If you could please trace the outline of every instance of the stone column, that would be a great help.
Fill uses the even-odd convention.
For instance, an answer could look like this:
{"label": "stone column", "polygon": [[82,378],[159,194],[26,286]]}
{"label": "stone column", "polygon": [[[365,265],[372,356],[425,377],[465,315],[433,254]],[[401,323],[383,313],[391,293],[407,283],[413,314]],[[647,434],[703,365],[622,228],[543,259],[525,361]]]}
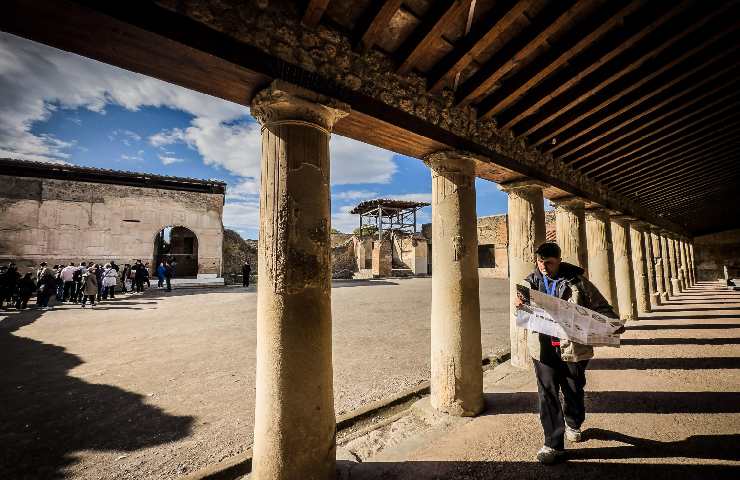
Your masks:
{"label": "stone column", "polygon": [[664,261],[663,266],[664,282],[667,298],[667,299],[678,294],[674,291],[674,286],[671,280],[673,275],[672,272],[672,266],[669,253],[667,231],[661,229],[660,233],[661,255]]}
{"label": "stone column", "polygon": [[671,277],[672,291],[674,296],[678,296],[681,292],[681,288],[679,266],[677,259],[675,241],[671,232],[667,236],[667,242],[669,259],[671,267]]}
{"label": "stone column", "polygon": [[630,224],[630,249],[632,256],[632,266],[634,282],[636,307],[638,315],[651,312],[651,300],[647,269],[646,252],[647,248],[644,242],[645,224],[641,222],[634,222]]}
{"label": "stone column", "polygon": [[432,169],[432,272],[431,343],[431,404],[437,410],[454,416],[473,416],[483,410],[481,358],[482,358],[477,245],[476,197],[472,159],[456,152],[438,152],[427,157],[425,161]]}
{"label": "stone column", "polygon": [[617,299],[619,307],[620,318],[626,321],[637,319],[637,311],[635,303],[635,289],[630,246],[630,228],[629,223],[630,219],[622,216],[615,216],[611,218],[611,228],[613,247],[615,280],[616,284]]}
{"label": "stone column", "polygon": [[586,244],[586,234],[584,201],[575,197],[568,197],[570,198],[551,200],[556,208],[556,235],[557,241],[562,251],[562,260],[581,267],[587,272],[588,258]]}
{"label": "stone column", "polygon": [[694,248],[693,242],[690,241],[688,244],[688,256],[690,265],[690,269],[693,282],[695,285],[697,282],[696,269],[695,265]]}
{"label": "stone column", "polygon": [[678,237],[674,237],[674,246],[675,250],[678,273],[679,283],[681,291],[686,291],[688,284],[686,280],[686,270],[682,254],[682,243],[681,238],[677,236]]}
{"label": "stone column", "polygon": [[649,297],[649,302],[651,310],[660,305],[661,303],[656,274],[655,265],[656,259],[653,252],[653,247],[652,236],[649,225],[645,225],[643,233],[643,241],[645,253],[645,263]]}
{"label": "stone column", "polygon": [[617,303],[611,233],[608,210],[600,208],[595,209],[587,209],[585,213],[587,248],[589,271],[589,279],[596,287],[618,314],[619,308]]}
{"label": "stone column", "polygon": [[544,201],[542,189],[544,185],[538,182],[530,180],[512,182],[499,187],[508,194],[508,222],[509,244],[508,249],[510,292],[510,314],[511,364],[520,368],[532,368],[532,362],[527,346],[527,331],[516,326],[516,313],[513,306],[516,296],[516,287],[536,266],[535,252],[539,245],[545,241],[545,230]]}
{"label": "stone column", "polygon": [[665,273],[666,266],[664,253],[661,247],[661,238],[659,229],[653,227],[650,234],[654,258],[655,256],[655,276],[657,292],[661,304],[668,301],[668,290],[666,286]]}
{"label": "stone column", "polygon": [[685,239],[681,237],[680,242],[681,259],[684,271],[684,279],[686,288],[687,288],[693,285],[690,274],[690,270],[688,262],[687,253],[687,244]]}
{"label": "stone column", "polygon": [[330,176],[329,136],[334,123],[348,112],[350,107],[281,81],[275,81],[252,100],[251,112],[262,125],[260,208],[260,227],[258,249],[259,280],[257,314],[257,360],[253,468],[254,479],[333,479],[335,475],[335,446],[336,426],[333,392],[331,307]]}

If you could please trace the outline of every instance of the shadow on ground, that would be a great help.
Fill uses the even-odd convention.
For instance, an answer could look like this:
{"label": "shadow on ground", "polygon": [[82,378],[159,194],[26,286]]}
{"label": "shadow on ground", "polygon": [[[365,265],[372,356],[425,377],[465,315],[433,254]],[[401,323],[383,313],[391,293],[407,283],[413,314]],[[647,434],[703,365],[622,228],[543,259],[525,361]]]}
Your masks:
{"label": "shadow on ground", "polygon": [[0,364],[3,370],[0,379],[0,479],[32,479],[63,478],[63,469],[75,462],[74,454],[82,450],[121,451],[128,452],[186,437],[190,432],[194,417],[168,415],[158,408],[146,404],[143,396],[113,386],[89,383],[69,375],[69,371],[84,362],[77,356],[66,352],[64,348],[15,335],[18,329],[37,320],[44,312],[34,310],[8,314],[0,322]]}

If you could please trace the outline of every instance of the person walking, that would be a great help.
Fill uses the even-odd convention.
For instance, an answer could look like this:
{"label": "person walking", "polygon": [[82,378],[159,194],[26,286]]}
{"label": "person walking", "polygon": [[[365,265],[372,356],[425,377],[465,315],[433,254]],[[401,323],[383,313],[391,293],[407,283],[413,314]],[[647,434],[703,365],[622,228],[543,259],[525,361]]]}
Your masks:
{"label": "person walking", "polygon": [[84,309],[88,300],[89,300],[93,309],[95,306],[95,300],[98,293],[98,283],[96,266],[94,264],[82,275],[83,281],[82,300],[81,304]]}
{"label": "person walking", "polygon": [[115,298],[115,289],[117,282],[118,272],[113,268],[111,264],[106,264],[104,269],[102,278],[103,290],[102,298],[106,299],[110,296],[111,300]]}
{"label": "person walking", "polygon": [[[537,452],[537,460],[544,464],[552,464],[564,458],[564,436],[571,442],[578,442],[582,440],[581,426],[585,419],[584,390],[586,382],[585,372],[589,361],[593,356],[593,347],[535,332],[528,332],[528,347],[533,360],[538,389],[540,419],[544,432],[544,446]],[[613,309],[594,285],[584,277],[582,268],[562,261],[560,247],[554,242],[544,242],[536,251],[536,265],[533,272],[524,279],[530,288],[595,311],[609,318],[618,318]],[[514,306],[520,309],[524,300],[518,296]],[[563,405],[560,400],[560,392],[563,397]],[[615,333],[624,331],[623,327]]]}
{"label": "person walking", "polygon": [[0,308],[2,308],[4,302],[7,301],[10,308],[13,296],[16,291],[20,275],[17,271],[17,268],[15,264],[11,262],[0,276]]}
{"label": "person walking", "polygon": [[49,310],[54,307],[49,307],[49,302],[51,298],[55,293],[56,285],[56,280],[55,275],[52,269],[48,268],[46,262],[42,262],[37,274],[38,284],[37,306],[44,310]]}
{"label": "person walking", "polygon": [[75,293],[73,297],[73,302],[78,303],[82,302],[83,290],[83,276],[87,269],[87,264],[84,262],[80,262],[80,264],[75,272],[73,277],[75,284]]}
{"label": "person walking", "polygon": [[245,261],[243,266],[242,267],[243,286],[245,287],[249,287],[249,283],[251,271],[251,267],[248,261]]}
{"label": "person walking", "polygon": [[165,271],[166,291],[169,291],[168,292],[172,290],[171,285],[171,281],[173,273],[173,270],[169,262],[165,263]]}
{"label": "person walking", "polygon": [[18,296],[16,302],[16,309],[21,310],[26,308],[31,297],[36,290],[37,286],[32,277],[32,271],[28,271],[18,282]]}
{"label": "person walking", "polygon": [[166,268],[163,261],[158,264],[157,271],[156,271],[158,279],[158,288],[163,288],[164,283],[165,279]]}
{"label": "person walking", "polygon": [[134,279],[135,289],[136,293],[143,293],[143,284],[146,278],[146,271],[144,266],[140,260],[136,260],[136,261],[132,269],[134,269]]}
{"label": "person walking", "polygon": [[63,285],[63,294],[60,301],[65,302],[72,301],[75,292],[75,288],[74,275],[77,268],[74,263],[75,262],[71,262],[61,270],[61,278]]}

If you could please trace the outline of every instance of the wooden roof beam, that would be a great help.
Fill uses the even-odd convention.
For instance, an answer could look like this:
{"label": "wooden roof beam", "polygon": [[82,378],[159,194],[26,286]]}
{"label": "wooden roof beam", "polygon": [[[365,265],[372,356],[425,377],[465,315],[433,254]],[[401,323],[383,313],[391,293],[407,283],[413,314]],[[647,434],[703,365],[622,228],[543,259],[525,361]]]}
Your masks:
{"label": "wooden roof beam", "polygon": [[[596,164],[590,171],[595,172],[607,167],[623,158],[630,156],[646,148],[694,127],[705,123],[709,119],[726,111],[738,104],[738,100],[730,104],[725,103],[740,95],[740,90],[733,90],[727,94],[702,105],[699,109],[677,118],[663,125],[617,147],[610,148],[609,152],[599,157],[593,158],[598,152],[590,152],[578,158],[574,164],[583,169]],[[615,157],[613,155],[640,143],[677,125],[681,126],[656,139],[640,145],[626,153]],[[641,128],[646,128],[667,117],[670,118],[669,113],[645,123]],[[710,111],[707,115],[696,118],[706,111]],[[714,108],[720,105],[725,105],[721,108]],[[687,119],[695,118],[687,123]],[[626,136],[632,136],[635,132]],[[611,143],[618,141],[614,139]]]}
{"label": "wooden roof beam", "polygon": [[[551,113],[527,128],[520,134],[529,135],[588,99],[596,95],[602,90],[628,74],[637,70],[646,63],[678,42],[705,25],[729,8],[729,4],[720,8],[687,27],[679,29],[656,47],[649,49],[640,55],[625,67],[618,70],[603,80],[597,81],[596,85],[588,87],[586,91],[564,105],[551,109]],[[542,107],[561,94],[575,85],[582,79],[624,52],[635,46],[642,40],[673,18],[687,10],[695,2],[685,1],[676,5],[664,15],[659,16],[654,21],[608,53],[598,61],[591,64],[556,88],[520,111],[512,112],[509,117],[501,122],[504,128],[511,128],[526,118],[538,112]]]}
{"label": "wooden roof beam", "polygon": [[645,202],[640,202],[640,204],[654,210],[668,207],[672,209],[677,209],[680,205],[691,204],[706,197],[706,196],[733,188],[727,185],[723,180],[728,179],[733,179],[740,174],[740,170],[735,170],[728,175],[718,178],[707,179],[699,182],[693,182],[689,180],[679,185],[664,196],[659,198],[651,199]]}
{"label": "wooden roof beam", "polygon": [[[575,125],[621,99],[625,96],[637,90],[693,56],[704,51],[708,46],[737,29],[737,25],[716,34],[707,40],[685,52],[677,58],[671,61],[649,74],[642,77],[636,82],[583,113],[574,115],[574,117],[555,129],[539,135],[533,140],[533,144],[540,145],[559,135]],[[559,111],[554,114],[546,117],[525,131],[523,135],[530,135],[561,115]],[[730,48],[709,60],[702,66],[707,66],[722,58],[738,49],[737,44],[731,43]],[[587,92],[566,105],[565,109],[569,110],[586,100],[591,93]],[[675,84],[680,76],[669,81],[664,85]],[[597,92],[607,85],[599,86]]]}
{"label": "wooden roof beam", "polygon": [[[740,112],[736,113],[709,124],[687,136],[674,140],[642,154],[636,157],[625,159],[625,162],[613,166],[605,171],[594,174],[585,171],[586,175],[599,181],[612,171],[619,170],[620,175],[630,170],[636,165],[642,165],[646,162],[651,164],[656,160],[665,156],[687,148],[688,146],[708,139],[709,142],[716,141],[715,137],[717,133],[734,128],[739,122],[725,123],[737,116]],[[663,150],[675,144],[679,145],[666,151]],[[638,161],[649,156],[648,160]],[[708,130],[712,131],[705,133]]]}
{"label": "wooden roof beam", "polygon": [[[566,1],[550,3],[551,9],[558,9],[559,15],[553,19],[547,18],[548,24],[530,26],[532,30],[539,30],[538,34],[522,45],[515,45],[516,49],[512,52],[505,46],[498,52],[461,87],[458,102],[465,103],[472,101],[484,95],[494,87],[502,78],[548,42],[549,38],[569,24],[584,10],[594,6],[588,2],[576,2],[564,11],[562,5],[569,5]],[[494,26],[486,35],[487,44],[482,46],[470,60],[479,54],[482,50],[493,42],[497,36],[509,26],[529,8],[533,2],[527,1],[520,1],[498,22]],[[449,70],[446,75],[460,70]],[[439,86],[439,79],[432,87]],[[550,17],[546,12],[544,16]]]}
{"label": "wooden roof beam", "polygon": [[402,75],[408,74],[418,62],[429,50],[432,47],[435,40],[441,38],[443,32],[453,21],[463,13],[467,14],[470,4],[472,0],[454,0],[450,1],[444,1],[432,2],[434,11],[430,21],[423,22],[404,44],[399,49],[399,54],[400,60],[397,72]]}
{"label": "wooden roof beam", "polygon": [[403,0],[386,0],[382,2],[371,1],[369,11],[363,15],[369,20],[366,25],[362,25],[360,37],[356,45],[356,49],[365,53],[375,45],[395,14],[401,6]]}
{"label": "wooden roof beam", "polygon": [[502,16],[495,19],[494,23],[486,28],[476,25],[468,36],[463,38],[452,52],[442,59],[429,75],[429,91],[438,92],[445,86],[460,72],[470,65],[479,55],[493,44],[503,32],[507,30],[517,19],[521,17],[535,0],[515,0],[512,6],[506,10]]}
{"label": "wooden roof beam", "polygon": [[315,27],[319,24],[322,17],[330,1],[331,0],[310,0],[304,14],[302,21],[303,24],[310,27]]}
{"label": "wooden roof beam", "polygon": [[[703,72],[715,62],[723,58],[740,46],[736,46],[730,51],[723,52],[705,63],[700,63],[683,74],[679,75],[649,91],[624,107],[586,127],[578,130],[572,135],[563,140],[558,140],[554,146],[542,149],[547,153],[554,153],[601,126],[638,106],[642,105],[652,98],[671,88],[698,73]],[[644,113],[650,113],[693,91],[714,80],[728,71],[738,67],[734,63],[714,74],[691,83],[689,87],[659,103]],[[628,119],[604,133],[596,136],[564,153],[555,157],[560,159],[569,156],[605,136],[621,129],[641,117],[637,115]],[[533,144],[539,146],[553,138],[549,134],[542,137]]]}
{"label": "wooden roof beam", "polygon": [[637,179],[651,176],[656,166],[660,167],[674,165],[682,160],[679,159],[685,158],[697,152],[701,153],[708,150],[712,150],[716,146],[721,144],[720,142],[728,138],[734,139],[738,132],[731,130],[712,138],[709,141],[697,143],[692,141],[693,146],[688,147],[672,156],[668,156],[664,161],[658,162],[655,159],[648,163],[641,162],[630,166],[625,166],[625,168],[614,173],[610,176],[605,176],[601,181],[607,184],[612,188],[619,188],[621,185],[629,183]]}
{"label": "wooden roof beam", "polygon": [[[512,90],[498,100],[485,99],[480,102],[479,113],[480,118],[488,118],[498,115],[503,111],[510,107],[534,87],[539,84],[552,74],[569,63],[573,59],[591,46],[610,31],[623,23],[625,17],[635,13],[645,2],[637,0],[627,5],[592,31],[582,38],[574,45],[543,67],[536,70],[518,83]],[[578,82],[580,78],[573,76],[567,84],[562,86],[557,90],[558,94]],[[621,52],[624,47],[617,49]],[[547,102],[541,100],[542,104]]]}
{"label": "wooden roof beam", "polygon": [[631,192],[650,182],[658,182],[657,178],[666,178],[670,176],[666,174],[676,174],[691,168],[699,162],[709,159],[722,157],[729,153],[733,153],[737,150],[738,142],[733,142],[729,144],[722,144],[708,150],[700,150],[688,155],[679,154],[671,157],[655,166],[648,172],[644,172],[636,177],[620,182],[605,182],[609,187],[622,193]]}

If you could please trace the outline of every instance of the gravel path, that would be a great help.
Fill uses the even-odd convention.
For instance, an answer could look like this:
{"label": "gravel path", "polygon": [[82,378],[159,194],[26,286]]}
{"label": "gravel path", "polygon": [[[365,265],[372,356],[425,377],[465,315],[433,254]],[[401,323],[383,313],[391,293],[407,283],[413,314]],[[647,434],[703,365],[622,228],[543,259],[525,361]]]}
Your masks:
{"label": "gravel path", "polygon": [[[117,299],[92,310],[67,305],[50,312],[0,313],[0,399],[0,478],[149,479],[175,478],[244,451],[252,442],[255,351],[256,295],[253,288],[246,292],[242,289],[182,290],[161,297],[157,291]],[[333,290],[335,403],[337,415],[367,404],[429,379],[429,327],[431,279],[402,279],[364,282],[337,282]],[[508,284],[507,280],[481,279],[481,306],[484,355],[508,345]]]}

